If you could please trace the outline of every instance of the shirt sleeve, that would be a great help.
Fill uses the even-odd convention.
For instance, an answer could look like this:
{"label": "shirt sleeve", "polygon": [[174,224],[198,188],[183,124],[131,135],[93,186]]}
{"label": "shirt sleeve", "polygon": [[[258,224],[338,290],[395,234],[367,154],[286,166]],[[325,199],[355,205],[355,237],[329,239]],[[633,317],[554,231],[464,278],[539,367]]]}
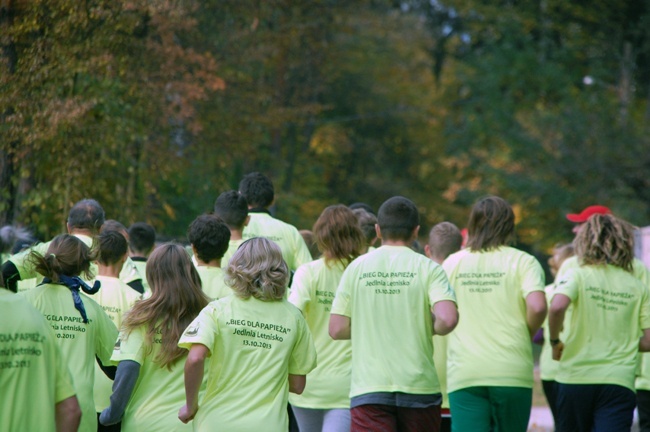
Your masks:
{"label": "shirt sleeve", "polygon": [[293,348],[289,362],[289,374],[296,375],[306,375],[316,367],[316,352],[311,333],[308,328],[305,319],[299,314],[297,314],[297,326],[298,336],[295,344]]}
{"label": "shirt sleeve", "polygon": [[144,360],[145,328],[140,327],[128,332],[122,331],[119,336],[114,348],[111,360],[113,363],[117,363],[127,360],[134,361],[143,365]]}
{"label": "shirt sleeve", "polygon": [[579,291],[579,286],[580,282],[579,273],[576,269],[571,269],[566,271],[564,275],[555,285],[552,297],[558,294],[562,294],[568,297],[574,302],[578,297]]}
{"label": "shirt sleeve", "polygon": [[304,313],[307,306],[312,300],[312,295],[313,291],[312,286],[313,285],[310,270],[304,265],[299,267],[294,276],[290,295],[288,301],[294,305]]}
{"label": "shirt sleeve", "polygon": [[178,346],[189,350],[193,344],[201,344],[207,347],[211,356],[215,343],[216,336],[220,333],[217,318],[218,311],[212,304],[208,304],[190,324],[184,332],[179,341]]}
{"label": "shirt sleeve", "polygon": [[526,255],[522,262],[520,269],[521,292],[524,299],[531,293],[537,291],[545,292],[545,278],[543,269],[537,259],[530,255]]}
{"label": "shirt sleeve", "polygon": [[650,328],[650,291],[647,286],[644,286],[643,294],[642,299],[640,311],[640,327],[642,330]]}
{"label": "shirt sleeve", "polygon": [[344,272],[337,289],[335,297],[332,304],[331,313],[344,316],[351,317],[352,299],[351,293],[355,278],[354,278],[352,266],[349,266]]}
{"label": "shirt sleeve", "polygon": [[437,302],[446,300],[456,302],[455,293],[449,282],[445,272],[441,266],[431,262],[429,269],[428,294],[431,307]]}

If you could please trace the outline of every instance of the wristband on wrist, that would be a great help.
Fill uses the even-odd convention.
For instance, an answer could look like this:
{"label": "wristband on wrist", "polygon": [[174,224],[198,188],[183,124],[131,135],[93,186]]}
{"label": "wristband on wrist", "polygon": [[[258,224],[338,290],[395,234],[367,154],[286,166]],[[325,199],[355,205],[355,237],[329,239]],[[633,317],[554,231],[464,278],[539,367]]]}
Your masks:
{"label": "wristband on wrist", "polygon": [[560,343],[562,341],[559,339],[550,339],[550,341],[549,341],[551,346],[554,346]]}

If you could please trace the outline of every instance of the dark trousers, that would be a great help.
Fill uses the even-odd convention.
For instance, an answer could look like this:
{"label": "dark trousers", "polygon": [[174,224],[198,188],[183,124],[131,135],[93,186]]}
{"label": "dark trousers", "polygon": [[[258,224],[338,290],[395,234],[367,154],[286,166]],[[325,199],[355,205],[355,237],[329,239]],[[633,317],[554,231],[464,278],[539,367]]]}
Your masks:
{"label": "dark trousers", "polygon": [[567,384],[559,383],[557,398],[557,415],[556,432],[629,432],[631,428],[633,419],[633,413],[636,403],[636,396],[632,390],[618,385],[598,384]]}
{"label": "dark trousers", "polygon": [[541,380],[542,387],[554,420],[554,423],[557,424],[557,399],[558,385],[557,381],[553,381]]}
{"label": "dark trousers", "polygon": [[637,390],[637,405],[639,420],[640,432],[650,432],[650,390]]}

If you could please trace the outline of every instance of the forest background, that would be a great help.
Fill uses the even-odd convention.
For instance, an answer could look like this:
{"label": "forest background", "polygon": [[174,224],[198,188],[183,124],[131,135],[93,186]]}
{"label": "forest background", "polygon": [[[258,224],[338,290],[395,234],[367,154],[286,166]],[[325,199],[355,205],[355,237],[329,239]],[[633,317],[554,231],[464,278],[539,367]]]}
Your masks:
{"label": "forest background", "polygon": [[650,0],[464,0],[255,0],[105,0],[0,0],[0,222],[26,225],[44,239],[62,231],[69,207],[80,198],[93,197],[103,205],[108,217],[129,224],[143,219],[168,236],[182,236],[195,216],[210,210],[220,192],[235,188],[245,173],[258,170],[270,176],[276,185],[276,216],[301,228],[310,228],[325,205],[363,201],[376,208],[389,196],[404,195],[416,201],[422,213],[422,234],[438,221],[449,220],[463,228],[473,201],[487,194],[498,194],[515,206],[520,242],[545,252],[556,242],[571,240],[570,225],[563,216],[594,203],[609,205],[615,213],[638,225],[649,225],[650,203]]}

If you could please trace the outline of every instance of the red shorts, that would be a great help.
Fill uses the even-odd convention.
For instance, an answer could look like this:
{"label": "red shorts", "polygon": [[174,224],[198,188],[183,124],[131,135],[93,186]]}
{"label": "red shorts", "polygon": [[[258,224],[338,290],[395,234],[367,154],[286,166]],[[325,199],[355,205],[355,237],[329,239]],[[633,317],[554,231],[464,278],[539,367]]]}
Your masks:
{"label": "red shorts", "polygon": [[386,405],[372,404],[361,405],[351,409],[351,432],[366,432],[370,431],[385,432],[438,432],[440,428],[441,415],[439,405],[426,408],[409,408]]}

